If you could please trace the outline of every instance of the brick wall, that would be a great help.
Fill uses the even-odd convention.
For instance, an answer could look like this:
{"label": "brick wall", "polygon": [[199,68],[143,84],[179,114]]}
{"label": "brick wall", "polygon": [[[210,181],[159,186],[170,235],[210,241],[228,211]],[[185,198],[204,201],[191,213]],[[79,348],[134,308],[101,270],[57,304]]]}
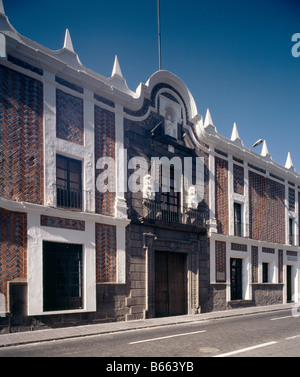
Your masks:
{"label": "brick wall", "polygon": [[291,188],[289,188],[289,210],[294,212],[295,210],[295,190]]}
{"label": "brick wall", "polygon": [[251,252],[252,270],[252,283],[258,283],[258,247],[256,246],[251,246]]}
{"label": "brick wall", "polygon": [[96,279],[97,283],[117,283],[117,259],[116,236],[116,227],[114,226],[102,224],[96,224]]}
{"label": "brick wall", "polygon": [[218,233],[224,234],[228,234],[229,230],[228,217],[229,216],[228,209],[228,162],[220,158],[216,157],[215,160],[215,211],[217,223]]}
{"label": "brick wall", "polygon": [[56,133],[57,137],[77,144],[84,145],[84,131],[83,108],[83,100],[79,98],[66,93],[58,89],[56,91]]}
{"label": "brick wall", "polygon": [[285,206],[284,202],[285,198],[285,187],[281,184],[253,172],[249,170],[249,212],[250,234],[250,238],[275,243],[285,244]]}
{"label": "brick wall", "polygon": [[18,201],[23,201],[40,204],[43,204],[43,85],[39,81],[0,65],[0,196]]}
{"label": "brick wall", "polygon": [[216,241],[215,246],[216,266],[216,282],[226,282],[226,242]]}
{"label": "brick wall", "polygon": [[80,220],[75,220],[56,217],[41,215],[40,221],[40,225],[42,226],[56,228],[74,230],[81,231],[85,231],[85,222]]}
{"label": "brick wall", "polygon": [[278,250],[278,283],[283,283],[283,263],[284,265],[283,258],[283,250]]}
{"label": "brick wall", "polygon": [[[115,160],[115,115],[111,112],[103,109],[95,105],[95,164],[97,164],[98,159],[102,157],[111,157]],[[108,191],[104,193],[99,192],[96,186],[96,213],[110,216],[114,216],[115,208],[115,200],[116,196],[115,192],[110,192]],[[96,178],[102,171],[96,170],[95,174]]]}
{"label": "brick wall", "polygon": [[14,280],[27,279],[27,215],[24,213],[11,212],[0,208],[0,293],[5,295],[7,298],[7,282]]}
{"label": "brick wall", "polygon": [[234,188],[234,192],[240,194],[240,195],[244,195],[244,168],[238,165],[234,164],[233,167]]}

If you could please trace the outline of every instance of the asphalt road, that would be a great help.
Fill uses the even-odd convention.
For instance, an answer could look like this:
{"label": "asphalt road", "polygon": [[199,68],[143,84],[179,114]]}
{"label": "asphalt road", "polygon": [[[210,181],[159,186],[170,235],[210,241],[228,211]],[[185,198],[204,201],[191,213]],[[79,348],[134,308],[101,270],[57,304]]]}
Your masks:
{"label": "asphalt road", "polygon": [[[186,324],[160,327],[79,338],[3,348],[0,349],[0,357],[99,357],[112,358],[105,361],[107,368],[123,368],[113,363],[113,358],[132,358],[143,357],[152,358],[153,362],[157,358],[188,358],[211,357],[300,357],[300,318],[293,317],[290,310],[222,319]],[[173,366],[169,363],[168,368],[181,368],[181,365]],[[140,374],[141,369],[130,371],[134,374]],[[160,366],[153,364],[153,368]],[[159,367],[164,368],[163,364]],[[188,367],[187,363],[184,367]]]}

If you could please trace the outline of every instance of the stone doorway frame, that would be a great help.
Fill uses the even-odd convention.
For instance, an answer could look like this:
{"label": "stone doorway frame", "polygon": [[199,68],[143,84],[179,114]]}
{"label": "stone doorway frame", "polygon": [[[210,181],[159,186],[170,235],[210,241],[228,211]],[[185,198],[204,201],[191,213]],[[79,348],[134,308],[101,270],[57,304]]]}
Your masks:
{"label": "stone doorway frame", "polygon": [[175,240],[158,238],[155,234],[143,233],[143,241],[145,253],[146,267],[146,307],[144,315],[144,318],[155,318],[155,251],[174,253],[181,253],[187,255],[187,308],[188,314],[196,314],[200,313],[199,286],[199,276],[200,272],[199,265],[200,243],[198,240],[186,241]]}

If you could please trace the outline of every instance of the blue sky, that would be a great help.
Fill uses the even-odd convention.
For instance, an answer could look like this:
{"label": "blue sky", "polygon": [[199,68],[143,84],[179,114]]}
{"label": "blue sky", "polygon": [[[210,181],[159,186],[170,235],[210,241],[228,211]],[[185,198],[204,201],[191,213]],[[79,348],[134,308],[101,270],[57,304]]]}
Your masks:
{"label": "blue sky", "polygon": [[[294,58],[291,52],[293,34],[300,33],[300,0],[161,0],[162,68],[170,71],[182,79],[191,91],[200,114],[204,115],[209,107],[218,133],[230,138],[234,121],[238,125],[239,135],[248,148],[259,138],[266,139],[269,152],[275,162],[285,165],[287,155],[290,151],[296,171],[300,174],[300,58]],[[63,45],[65,29],[69,28],[75,50],[84,65],[105,77],[110,77],[115,54],[118,55],[122,71],[130,89],[135,90],[141,81],[145,83],[158,68],[157,27],[157,0],[54,0],[50,1],[30,0],[3,0],[5,11],[13,26],[23,35],[53,50],[60,49]],[[254,151],[260,153],[261,147]]]}

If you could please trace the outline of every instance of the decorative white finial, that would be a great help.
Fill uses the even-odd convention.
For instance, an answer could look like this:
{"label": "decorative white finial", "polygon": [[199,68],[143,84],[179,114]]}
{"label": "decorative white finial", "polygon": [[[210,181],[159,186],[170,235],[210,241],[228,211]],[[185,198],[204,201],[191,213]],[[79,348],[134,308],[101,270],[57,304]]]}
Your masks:
{"label": "decorative white finial", "polygon": [[5,12],[3,4],[3,0],[0,0],[0,13],[5,15]]}
{"label": "decorative white finial", "polygon": [[64,44],[64,49],[66,49],[72,52],[74,52],[74,50],[70,34],[69,29],[66,29]]}
{"label": "decorative white finial", "polygon": [[205,131],[211,134],[216,134],[216,128],[213,123],[210,111],[208,108],[207,110],[204,125]]}
{"label": "decorative white finial", "polygon": [[204,126],[205,128],[209,126],[214,126],[211,115],[209,108],[208,107],[206,114]]}
{"label": "decorative white finial", "polygon": [[290,152],[288,152],[288,154],[285,166],[287,169],[294,169],[294,166],[292,161]]}
{"label": "decorative white finial", "polygon": [[243,143],[239,136],[238,129],[236,123],[234,122],[231,138],[231,141],[238,145],[243,146]]}
{"label": "decorative white finial", "polygon": [[268,151],[267,145],[265,140],[264,140],[262,149],[261,156],[271,158],[271,157]]}
{"label": "decorative white finial", "polygon": [[232,131],[231,140],[234,141],[237,139],[240,139],[236,123],[234,123],[233,129]]}
{"label": "decorative white finial", "polygon": [[115,55],[115,59],[111,77],[115,76],[115,75],[120,77],[123,78],[122,72],[120,66],[117,55]]}

